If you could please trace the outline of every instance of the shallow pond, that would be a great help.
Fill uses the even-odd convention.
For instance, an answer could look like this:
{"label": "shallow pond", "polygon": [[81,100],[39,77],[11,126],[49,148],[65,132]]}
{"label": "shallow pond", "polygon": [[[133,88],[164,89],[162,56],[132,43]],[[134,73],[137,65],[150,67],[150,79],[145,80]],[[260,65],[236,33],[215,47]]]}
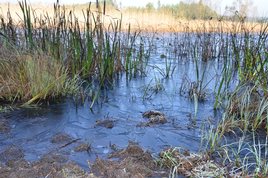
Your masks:
{"label": "shallow pond", "polygon": [[[113,147],[122,148],[126,147],[129,141],[137,142],[142,147],[154,153],[157,153],[164,148],[171,146],[176,147],[182,147],[194,152],[199,150],[202,136],[203,125],[215,121],[216,114],[213,108],[213,93],[217,82],[218,62],[198,63],[201,72],[206,69],[204,80],[204,84],[207,95],[205,101],[198,103],[198,109],[196,118],[194,117],[195,109],[194,101],[187,96],[180,95],[180,88],[185,78],[192,82],[196,80],[196,74],[195,65],[191,60],[186,58],[182,60],[168,58],[164,59],[159,56],[164,53],[164,50],[156,50],[151,55],[146,72],[146,77],[137,77],[127,81],[124,75],[114,83],[113,89],[106,90],[91,111],[90,106],[91,102],[87,101],[83,104],[79,105],[75,104],[72,100],[67,100],[62,103],[34,108],[22,109],[3,114],[3,117],[7,119],[10,126],[10,132],[4,133],[0,133],[0,151],[11,145],[18,145],[24,152],[26,160],[37,160],[43,155],[54,150],[60,150],[72,160],[74,160],[81,166],[87,168],[87,160],[94,161],[96,157],[104,157],[112,151]],[[79,141],[90,144],[91,148],[90,152],[75,152],[71,146],[77,144],[74,142],[66,145],[52,143],[52,137],[58,133],[65,133],[69,135],[74,139],[80,139]],[[140,123],[147,120],[142,117],[142,113],[149,110],[157,110],[163,113],[167,116],[167,123],[148,126],[139,126]],[[171,67],[175,67],[174,73],[170,78],[166,79],[160,74],[159,69],[165,70],[166,65],[165,60],[170,61]],[[108,128],[96,125],[96,121],[110,118],[113,122],[112,128]],[[196,120],[196,125],[193,124],[193,120]],[[161,45],[156,48],[160,49]]]}

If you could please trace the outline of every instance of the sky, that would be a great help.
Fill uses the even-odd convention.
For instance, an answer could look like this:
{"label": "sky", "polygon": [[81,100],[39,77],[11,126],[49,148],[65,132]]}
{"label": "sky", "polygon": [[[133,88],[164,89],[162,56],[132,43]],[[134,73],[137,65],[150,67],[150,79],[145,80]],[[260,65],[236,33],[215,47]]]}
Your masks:
{"label": "sky", "polygon": [[[244,1],[251,1],[253,4],[251,10],[251,14],[255,15],[256,16],[268,16],[268,0],[241,0]],[[227,6],[231,6],[233,1],[239,1],[237,0],[203,0],[203,2],[208,2],[209,5],[216,10],[217,10],[218,13],[223,14],[224,14],[226,5]],[[116,0],[117,4],[121,3],[123,7],[130,6],[139,6],[141,7],[146,5],[146,4],[150,2],[154,4],[156,8],[158,0]],[[61,5],[62,4],[85,3],[91,2],[89,1],[95,2],[95,0],[60,0]],[[53,3],[57,1],[55,0],[28,0],[28,2],[33,3]],[[182,0],[160,0],[161,4],[176,4],[180,2]],[[16,0],[0,0],[0,2],[11,2],[13,3],[18,1]],[[184,0],[184,2],[190,2],[197,1],[199,0]]]}

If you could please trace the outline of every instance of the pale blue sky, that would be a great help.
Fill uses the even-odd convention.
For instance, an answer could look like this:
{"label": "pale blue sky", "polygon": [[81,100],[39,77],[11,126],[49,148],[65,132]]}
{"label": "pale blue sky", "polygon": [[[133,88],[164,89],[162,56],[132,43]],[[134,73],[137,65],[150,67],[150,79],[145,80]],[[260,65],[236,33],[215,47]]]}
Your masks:
{"label": "pale blue sky", "polygon": [[[251,7],[251,14],[261,16],[267,16],[268,14],[268,0],[241,0],[244,1],[250,1],[254,4]],[[203,0],[203,2],[205,2],[215,9],[220,13],[223,14],[225,10],[225,6],[230,5],[232,5],[232,2],[237,1],[239,0]],[[159,0],[115,0],[119,3],[120,1],[123,7],[128,6],[145,6],[148,2],[152,2],[156,5],[158,1]],[[63,4],[83,3],[87,3],[91,1],[93,2],[96,0],[60,0],[60,3]],[[182,0],[160,0],[161,4],[176,4],[180,2]],[[45,1],[39,0],[28,0],[29,2],[34,3],[53,3],[57,1],[55,0],[43,0]],[[13,3],[18,1],[16,0],[0,0],[0,2],[11,2]],[[199,0],[184,0],[184,2],[190,2],[197,1]]]}

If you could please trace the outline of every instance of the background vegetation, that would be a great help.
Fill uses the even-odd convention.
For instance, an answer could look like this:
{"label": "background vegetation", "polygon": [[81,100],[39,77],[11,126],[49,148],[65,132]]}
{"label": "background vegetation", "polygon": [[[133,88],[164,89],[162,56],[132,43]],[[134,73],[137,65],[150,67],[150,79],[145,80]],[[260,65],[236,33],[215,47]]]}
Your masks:
{"label": "background vegetation", "polygon": [[202,0],[201,0],[197,3],[193,2],[192,3],[188,3],[180,2],[179,4],[173,5],[161,5],[159,0],[158,6],[156,9],[152,3],[148,3],[145,8],[139,8],[131,7],[126,9],[126,11],[148,12],[152,12],[154,11],[158,13],[168,14],[178,19],[186,19],[191,20],[200,19],[205,20],[215,17],[213,18],[217,17],[217,13],[208,6],[203,3]]}

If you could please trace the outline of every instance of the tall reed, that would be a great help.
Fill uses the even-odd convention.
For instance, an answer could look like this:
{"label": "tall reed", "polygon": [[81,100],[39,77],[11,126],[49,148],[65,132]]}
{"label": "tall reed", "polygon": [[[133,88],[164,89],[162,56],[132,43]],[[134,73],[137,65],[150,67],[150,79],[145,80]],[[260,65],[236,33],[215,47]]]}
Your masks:
{"label": "tall reed", "polygon": [[83,79],[88,81],[88,83],[96,83],[102,88],[113,83],[114,78],[119,74],[126,71],[127,74],[132,77],[143,73],[144,69],[145,54],[145,48],[142,40],[137,41],[138,38],[141,38],[139,32],[132,33],[129,24],[129,29],[126,33],[122,31],[122,14],[120,18],[113,18],[105,14],[106,10],[106,2],[101,3],[97,1],[96,6],[97,11],[92,11],[92,5],[90,2],[87,8],[82,11],[83,15],[83,21],[77,17],[74,10],[66,10],[65,6],[61,6],[58,0],[54,5],[53,14],[45,13],[38,15],[34,9],[25,1],[18,1],[22,14],[19,22],[15,23],[8,9],[7,20],[1,16],[0,31],[6,42],[15,44],[16,48],[28,51],[39,51],[55,59],[60,63],[65,64],[66,72],[70,75],[74,77],[78,76]]}

